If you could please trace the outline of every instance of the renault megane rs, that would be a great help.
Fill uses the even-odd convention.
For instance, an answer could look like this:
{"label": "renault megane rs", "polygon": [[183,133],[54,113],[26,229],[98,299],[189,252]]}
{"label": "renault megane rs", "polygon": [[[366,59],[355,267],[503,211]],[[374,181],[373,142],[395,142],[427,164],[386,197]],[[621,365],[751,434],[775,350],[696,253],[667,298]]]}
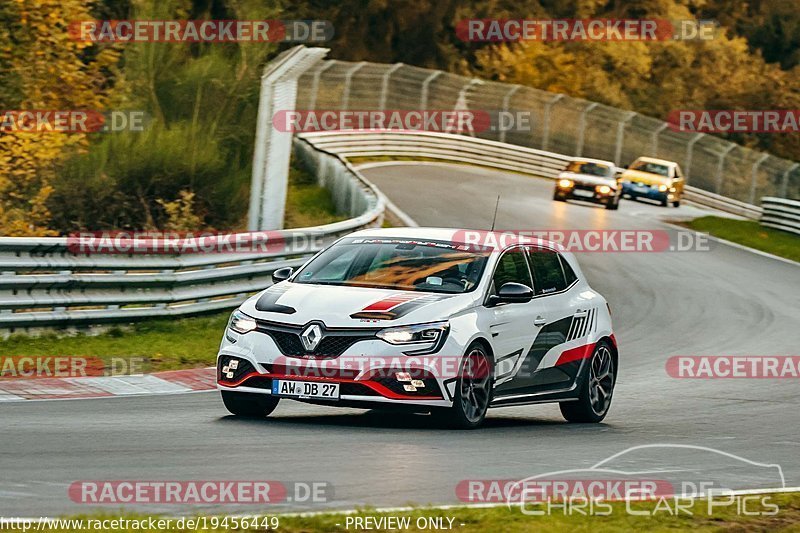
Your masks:
{"label": "renault megane rs", "polygon": [[490,407],[557,402],[567,421],[598,422],[607,416],[620,364],[607,301],[589,286],[574,256],[553,243],[495,232],[425,228],[367,229],[341,238],[297,269],[282,268],[273,272],[274,285],[247,300],[232,314],[220,345],[217,363],[217,385],[227,409],[236,416],[268,416],[282,398],[325,405],[369,408],[402,407],[430,413],[446,425],[468,428],[480,426]]}

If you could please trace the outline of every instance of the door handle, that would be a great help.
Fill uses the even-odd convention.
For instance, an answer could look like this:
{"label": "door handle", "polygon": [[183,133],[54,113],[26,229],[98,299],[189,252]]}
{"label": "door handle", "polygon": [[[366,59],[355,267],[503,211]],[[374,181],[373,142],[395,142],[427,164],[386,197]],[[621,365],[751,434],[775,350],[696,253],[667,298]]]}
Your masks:
{"label": "door handle", "polygon": [[534,321],[534,325],[537,326],[542,326],[546,324],[547,323],[547,319],[540,316],[538,316]]}

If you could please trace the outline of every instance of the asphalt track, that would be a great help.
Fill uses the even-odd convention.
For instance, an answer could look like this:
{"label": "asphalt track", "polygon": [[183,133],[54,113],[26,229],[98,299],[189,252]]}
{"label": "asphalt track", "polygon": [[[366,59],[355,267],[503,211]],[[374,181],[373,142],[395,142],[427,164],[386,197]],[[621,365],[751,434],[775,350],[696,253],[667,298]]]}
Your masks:
{"label": "asphalt track", "polygon": [[[800,388],[797,380],[684,380],[667,377],[664,363],[670,355],[799,355],[800,333],[800,267],[719,243],[709,252],[633,253],[584,253],[578,257],[593,287],[610,299],[623,366],[611,413],[602,425],[569,425],[552,404],[492,410],[484,428],[471,432],[430,428],[426,417],[335,409],[284,402],[269,420],[245,421],[228,417],[216,393],[66,401],[0,404],[0,516],[50,516],[91,510],[70,501],[66,488],[75,480],[235,480],[326,481],[334,484],[333,500],[326,504],[288,503],[255,509],[245,507],[139,506],[138,511],[177,514],[215,511],[232,513],[349,508],[360,505],[458,504],[454,487],[464,479],[516,479],[564,469],[585,468],[634,446],[667,444],[711,448],[743,459],[697,448],[667,446],[638,449],[609,461],[618,470],[652,472],[676,480],[709,480],[732,489],[782,486],[774,470],[744,461],[781,465],[786,486],[800,486]],[[497,228],[538,229],[664,229],[657,217],[691,213],[692,208],[668,209],[625,200],[617,213],[587,204],[552,202],[552,182],[467,167],[390,165],[365,170],[365,174],[420,225],[488,228],[497,194],[501,194]],[[114,513],[118,506],[102,508]]]}

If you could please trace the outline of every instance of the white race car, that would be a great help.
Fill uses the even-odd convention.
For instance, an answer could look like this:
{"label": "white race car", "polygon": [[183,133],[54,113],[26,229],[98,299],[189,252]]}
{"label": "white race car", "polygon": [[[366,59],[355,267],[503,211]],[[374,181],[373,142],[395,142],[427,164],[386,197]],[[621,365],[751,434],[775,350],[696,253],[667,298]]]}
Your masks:
{"label": "white race car", "polygon": [[553,243],[495,232],[421,228],[363,230],[341,238],[295,271],[283,267],[273,273],[274,285],[247,300],[232,314],[219,349],[216,380],[226,407],[233,415],[264,417],[272,412],[282,397],[323,405],[371,408],[403,407],[432,414],[447,425],[468,428],[480,426],[489,407],[558,402],[567,421],[599,422],[608,414],[618,369],[618,354],[607,301],[587,284],[573,255]]}

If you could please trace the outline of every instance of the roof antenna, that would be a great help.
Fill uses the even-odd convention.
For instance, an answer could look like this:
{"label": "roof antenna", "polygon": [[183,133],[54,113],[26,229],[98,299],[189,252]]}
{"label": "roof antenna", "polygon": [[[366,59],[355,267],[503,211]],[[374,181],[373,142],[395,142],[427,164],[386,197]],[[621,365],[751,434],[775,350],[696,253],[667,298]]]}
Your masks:
{"label": "roof antenna", "polygon": [[495,226],[498,210],[499,205],[500,195],[498,195],[494,212],[493,220],[492,222],[491,231],[495,231]]}

